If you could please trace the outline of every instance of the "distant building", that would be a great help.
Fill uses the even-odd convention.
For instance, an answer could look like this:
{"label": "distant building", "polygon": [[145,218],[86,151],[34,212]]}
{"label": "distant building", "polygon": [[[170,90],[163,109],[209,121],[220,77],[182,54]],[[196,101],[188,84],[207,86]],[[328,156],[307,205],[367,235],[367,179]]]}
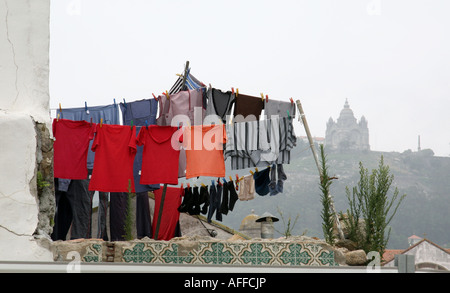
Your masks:
{"label": "distant building", "polygon": [[446,271],[450,271],[450,253],[449,249],[445,249],[434,243],[425,238],[421,238],[414,235],[410,237],[409,236],[408,241],[410,246],[406,249],[402,250],[386,250],[383,256],[384,264],[385,267],[391,267],[395,265],[394,258],[395,260],[395,255],[404,254],[411,255],[415,255],[415,265],[416,269],[422,269]]}
{"label": "distant building", "polygon": [[369,139],[368,122],[363,115],[358,123],[355,117],[352,110],[351,110],[347,100],[346,101],[344,107],[341,111],[339,117],[336,122],[330,117],[327,123],[325,142],[325,146],[330,150],[344,151],[347,150],[357,150],[361,151],[366,150],[370,150]]}

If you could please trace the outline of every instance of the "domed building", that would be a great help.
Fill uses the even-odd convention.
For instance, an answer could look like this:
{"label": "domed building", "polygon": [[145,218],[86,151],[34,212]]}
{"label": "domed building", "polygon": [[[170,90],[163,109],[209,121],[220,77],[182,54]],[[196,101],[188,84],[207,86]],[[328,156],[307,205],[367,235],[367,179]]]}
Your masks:
{"label": "domed building", "polygon": [[363,115],[358,123],[353,112],[346,99],[344,107],[341,111],[339,117],[336,122],[330,117],[327,123],[325,141],[325,145],[328,150],[342,151],[351,150],[356,150],[361,151],[370,150],[369,139],[368,122]]}
{"label": "domed building", "polygon": [[250,237],[251,238],[260,238],[261,236],[261,222],[256,222],[256,221],[259,217],[260,216],[256,215],[254,210],[252,210],[250,214],[245,217],[242,221],[239,230],[240,232]]}

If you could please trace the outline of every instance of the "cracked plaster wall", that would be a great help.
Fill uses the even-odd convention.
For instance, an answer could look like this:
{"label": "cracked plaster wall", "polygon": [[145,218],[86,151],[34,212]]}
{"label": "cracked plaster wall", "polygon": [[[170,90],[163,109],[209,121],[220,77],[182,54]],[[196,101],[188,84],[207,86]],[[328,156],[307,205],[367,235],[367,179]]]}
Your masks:
{"label": "cracked plaster wall", "polygon": [[[49,113],[49,32],[50,0],[0,0],[0,260],[52,261],[47,234],[52,232],[48,219],[52,216],[53,203],[46,197],[47,204],[38,195],[36,183],[36,174],[38,170],[44,172],[44,176],[52,176],[52,172],[49,140],[51,140],[51,119]],[[40,212],[40,207],[46,205],[47,217]],[[52,193],[52,185],[43,192],[48,195]],[[43,145],[46,149],[40,150]]]}

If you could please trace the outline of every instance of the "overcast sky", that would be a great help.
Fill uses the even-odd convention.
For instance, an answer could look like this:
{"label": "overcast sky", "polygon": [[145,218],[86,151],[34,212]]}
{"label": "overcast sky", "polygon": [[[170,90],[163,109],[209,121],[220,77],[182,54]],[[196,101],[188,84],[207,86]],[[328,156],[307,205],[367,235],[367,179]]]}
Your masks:
{"label": "overcast sky", "polygon": [[[307,1],[219,0],[167,0],[161,1],[137,0],[52,0],[51,4],[50,35],[50,107],[56,109],[60,102],[63,108],[84,106],[85,101],[92,106],[113,104],[113,98],[118,102],[145,99],[169,89],[183,70],[186,60],[190,61],[191,73],[203,82],[223,90],[238,88],[241,93],[258,96],[263,93],[276,100],[300,99],[302,104],[313,136],[325,136],[326,123],[330,117],[337,119],[346,99],[358,120],[364,115],[368,122],[371,149],[378,151],[394,151],[417,150],[419,134],[422,149],[430,148],[439,156],[450,156],[450,0],[421,1],[413,0],[311,0]],[[300,123],[296,122],[296,135],[306,135]]]}

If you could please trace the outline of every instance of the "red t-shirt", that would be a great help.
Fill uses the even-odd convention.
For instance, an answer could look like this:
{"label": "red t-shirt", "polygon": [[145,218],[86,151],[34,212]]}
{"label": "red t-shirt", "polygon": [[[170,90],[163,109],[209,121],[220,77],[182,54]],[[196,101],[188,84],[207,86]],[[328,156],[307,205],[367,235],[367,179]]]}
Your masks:
{"label": "red t-shirt", "polygon": [[225,165],[223,153],[223,144],[226,143],[226,136],[225,125],[212,125],[206,126],[198,125],[185,128],[184,137],[184,147],[186,150],[186,177],[187,179],[200,176],[221,177],[225,177]]}
{"label": "red t-shirt", "polygon": [[182,141],[182,129],[177,134],[177,127],[152,125],[147,127],[142,127],[137,138],[137,142],[139,146],[144,145],[142,157],[142,162],[140,184],[178,184],[178,173],[180,146],[180,141]]}
{"label": "red t-shirt", "polygon": [[60,178],[78,180],[83,180],[88,178],[87,159],[89,144],[90,140],[94,138],[95,125],[85,121],[74,121],[66,119],[54,119],[52,124],[53,134],[55,140],[53,145],[54,149],[54,178]]}
{"label": "red t-shirt", "polygon": [[95,152],[95,159],[91,178],[89,186],[89,190],[93,191],[112,192],[129,192],[129,185],[131,182],[131,192],[135,192],[133,169],[134,160],[136,153],[136,128],[128,126],[103,124],[102,126],[97,125],[96,130],[96,135],[91,149]]}
{"label": "red t-shirt", "polygon": [[[179,187],[166,187],[166,191],[165,195],[163,208],[160,221],[157,239],[155,240],[168,240],[172,239],[175,235],[176,227],[179,220],[180,211],[179,213],[178,208],[180,205],[183,192],[183,189]],[[154,213],[152,224],[152,235],[156,236],[156,228],[158,221],[159,212],[160,204],[162,199],[163,187],[159,189],[154,191],[155,198],[155,202]]]}

